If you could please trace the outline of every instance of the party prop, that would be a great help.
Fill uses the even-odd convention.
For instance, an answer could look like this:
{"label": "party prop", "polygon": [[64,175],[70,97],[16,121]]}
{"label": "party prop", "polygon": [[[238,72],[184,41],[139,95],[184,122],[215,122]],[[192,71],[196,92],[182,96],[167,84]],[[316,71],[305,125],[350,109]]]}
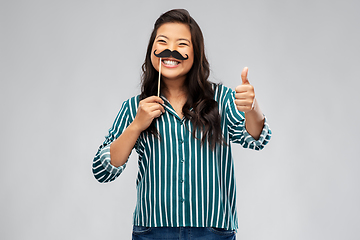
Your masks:
{"label": "party prop", "polygon": [[159,65],[159,69],[158,86],[158,92],[157,96],[160,97],[160,91],[161,73],[161,66],[162,58],[171,57],[171,56],[176,59],[179,60],[186,60],[188,59],[188,55],[186,54],[185,53],[186,57],[183,57],[177,50],[171,51],[170,49],[166,49],[164,50],[158,54],[156,52],[157,50],[154,51],[154,54],[155,56],[160,58]]}
{"label": "party prop", "polygon": [[160,56],[159,66],[159,70],[158,85],[158,92],[157,96],[160,97],[160,87],[161,73],[161,62],[162,60]]}
{"label": "party prop", "polygon": [[172,56],[174,58],[178,60],[186,60],[188,59],[188,55],[186,54],[185,53],[186,57],[186,58],[181,55],[177,50],[172,51],[168,49],[165,49],[165,50],[158,54],[157,54],[155,49],[154,54],[157,57],[163,58]]}

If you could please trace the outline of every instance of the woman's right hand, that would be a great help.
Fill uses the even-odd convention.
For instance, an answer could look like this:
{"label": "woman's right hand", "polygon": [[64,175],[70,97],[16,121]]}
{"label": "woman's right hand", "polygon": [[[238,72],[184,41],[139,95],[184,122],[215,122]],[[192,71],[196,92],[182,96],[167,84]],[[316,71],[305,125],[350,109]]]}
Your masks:
{"label": "woman's right hand", "polygon": [[165,112],[165,110],[163,106],[164,102],[160,97],[155,96],[151,96],[140,101],[139,104],[138,110],[134,120],[132,123],[133,127],[135,127],[141,132],[145,130],[149,127],[152,122],[154,118],[161,116],[161,114]]}

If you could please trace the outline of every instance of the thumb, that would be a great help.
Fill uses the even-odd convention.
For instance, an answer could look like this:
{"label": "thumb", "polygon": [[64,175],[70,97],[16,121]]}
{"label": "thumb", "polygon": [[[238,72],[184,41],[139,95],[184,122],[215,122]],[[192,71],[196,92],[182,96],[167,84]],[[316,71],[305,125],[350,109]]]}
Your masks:
{"label": "thumb", "polygon": [[248,73],[248,67],[245,67],[242,71],[241,76],[242,80],[242,84],[250,84],[247,77]]}

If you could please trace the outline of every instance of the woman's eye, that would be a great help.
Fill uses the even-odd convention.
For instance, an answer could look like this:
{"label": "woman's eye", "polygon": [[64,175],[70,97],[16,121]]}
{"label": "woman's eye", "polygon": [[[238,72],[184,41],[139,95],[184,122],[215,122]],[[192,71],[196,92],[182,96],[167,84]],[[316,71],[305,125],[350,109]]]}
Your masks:
{"label": "woman's eye", "polygon": [[162,39],[158,40],[158,42],[162,43],[166,43],[166,41],[164,40],[160,40]]}
{"label": "woman's eye", "polygon": [[179,45],[185,46],[189,46],[188,45],[187,43],[179,43]]}

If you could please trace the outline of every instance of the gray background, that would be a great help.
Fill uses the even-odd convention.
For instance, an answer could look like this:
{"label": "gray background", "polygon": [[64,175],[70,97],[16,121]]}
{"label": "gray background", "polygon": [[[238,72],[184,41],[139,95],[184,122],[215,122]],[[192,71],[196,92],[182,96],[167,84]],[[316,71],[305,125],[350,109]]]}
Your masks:
{"label": "gray background", "polygon": [[172,8],[186,8],[201,26],[212,71],[211,80],[233,88],[241,83],[240,73],[243,67],[248,66],[250,83],[254,85],[258,100],[263,111],[267,116],[274,135],[270,143],[261,153],[233,146],[237,179],[239,224],[238,239],[293,239],[360,239],[359,134],[358,120],[359,116],[358,71],[360,62],[359,1],[186,1],[68,1],[34,1],[2,0],[0,4],[1,36],[1,77],[0,98],[1,104],[0,239],[130,239],[132,216],[135,205],[136,152],[131,155],[127,169],[114,183],[100,185],[94,178],[91,171],[92,159],[113,121],[123,101],[139,92],[140,69],[153,24],[160,14]]}

